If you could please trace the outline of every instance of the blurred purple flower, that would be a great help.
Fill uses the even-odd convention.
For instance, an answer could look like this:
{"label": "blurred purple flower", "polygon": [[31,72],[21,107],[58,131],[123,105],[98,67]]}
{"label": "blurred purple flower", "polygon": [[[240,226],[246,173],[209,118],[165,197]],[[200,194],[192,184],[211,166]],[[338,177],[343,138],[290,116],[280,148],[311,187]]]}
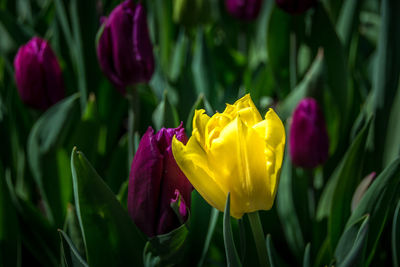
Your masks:
{"label": "blurred purple flower", "polygon": [[314,168],[319,165],[324,163],[327,160],[329,151],[329,140],[326,129],[325,122],[322,112],[320,109],[316,100],[312,98],[306,98],[301,100],[293,113],[290,131],[290,138],[289,142],[291,159],[294,165],[306,168]]}
{"label": "blurred purple flower", "polygon": [[126,86],[138,83],[149,81],[154,71],[154,63],[153,50],[149,35],[145,11],[141,3],[136,4],[131,0],[126,0],[117,6],[111,13],[108,18],[102,18],[102,23],[104,24],[104,28],[99,39],[97,47],[97,54],[101,69],[114,85],[123,93]]}
{"label": "blurred purple flower", "polygon": [[317,3],[317,0],[275,0],[276,4],[282,9],[288,13],[294,15],[303,13],[313,6]]}
{"label": "blurred purple flower", "polygon": [[225,0],[225,5],[228,12],[230,14],[234,17],[241,20],[247,20],[247,21],[255,19],[258,15],[260,11],[262,3],[262,0]]}
{"label": "blurred purple flower", "polygon": [[60,67],[56,57],[48,42],[38,37],[33,37],[28,43],[20,47],[14,59],[15,77],[16,82],[20,97],[25,104],[32,107],[32,108],[44,110],[46,109],[60,100],[65,96],[64,84]]}
{"label": "blurred purple flower", "polygon": [[[155,134],[153,129],[150,126],[141,140],[131,166],[128,191],[128,212],[135,223],[147,236],[151,237],[162,234],[168,233],[181,225],[180,220],[186,221],[188,213],[186,207],[190,207],[192,186],[186,177],[179,168],[173,156],[171,148],[172,137],[176,135],[177,139],[186,144],[187,137],[181,124],[178,128],[163,128]],[[174,211],[170,204],[176,204],[180,196],[179,217]]]}

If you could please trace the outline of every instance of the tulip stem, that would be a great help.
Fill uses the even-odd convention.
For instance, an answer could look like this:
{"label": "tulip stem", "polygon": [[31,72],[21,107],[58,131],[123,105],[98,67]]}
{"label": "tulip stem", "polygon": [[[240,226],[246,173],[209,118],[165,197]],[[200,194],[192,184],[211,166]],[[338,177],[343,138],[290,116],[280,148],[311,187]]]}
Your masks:
{"label": "tulip stem", "polygon": [[128,166],[130,167],[131,162],[132,162],[135,150],[134,145],[134,137],[135,129],[136,131],[138,126],[139,112],[139,103],[137,89],[138,88],[132,87],[127,89],[127,97],[129,101],[128,122]]}
{"label": "tulip stem", "polygon": [[258,211],[250,213],[247,213],[255,242],[259,259],[260,266],[269,266],[267,258],[268,257],[265,239],[265,237],[260,219]]}

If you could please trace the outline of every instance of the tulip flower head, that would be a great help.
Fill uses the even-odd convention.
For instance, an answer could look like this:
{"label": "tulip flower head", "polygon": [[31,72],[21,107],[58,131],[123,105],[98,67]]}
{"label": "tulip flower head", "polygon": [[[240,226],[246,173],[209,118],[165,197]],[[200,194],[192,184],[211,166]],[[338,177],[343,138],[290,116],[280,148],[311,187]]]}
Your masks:
{"label": "tulip flower head", "polygon": [[44,110],[46,109],[60,100],[65,96],[64,85],[60,66],[55,55],[48,42],[38,37],[34,37],[26,44],[20,47],[14,60],[15,78],[19,94],[24,103],[32,108]]}
{"label": "tulip flower head", "polygon": [[290,150],[289,150],[293,164],[305,168],[314,168],[327,160],[329,151],[329,140],[326,129],[325,122],[322,112],[320,109],[316,100],[312,98],[306,98],[300,101],[293,114],[290,132]]}
{"label": "tulip flower head", "polygon": [[111,13],[109,17],[103,20],[104,28],[99,39],[97,49],[97,54],[101,69],[113,84],[123,93],[126,86],[138,83],[149,81],[154,71],[154,61],[152,49],[147,23],[145,11],[141,3],[136,4],[131,0],[126,0],[117,6]]}
{"label": "tulip flower head", "polygon": [[208,203],[223,212],[229,191],[231,196],[230,214],[236,218],[241,218],[243,214],[260,210],[267,210],[272,207],[277,189],[284,152],[285,138],[285,131],[282,122],[272,109],[268,111],[263,119],[248,94],[237,101],[232,105],[228,104],[223,113],[216,113],[211,118],[202,110],[196,110],[193,120],[193,128],[192,135],[186,145],[179,141],[179,137],[172,140],[172,151],[178,165],[194,187]]}
{"label": "tulip flower head", "polygon": [[[169,232],[180,226],[182,222],[186,221],[188,216],[187,207],[190,207],[192,186],[177,165],[172,154],[171,146],[171,142],[174,135],[183,143],[187,143],[187,138],[182,124],[177,128],[163,128],[155,134],[153,129],[150,126],[141,140],[137,151],[132,162],[129,180],[128,193],[128,212],[135,223],[147,236],[151,237]],[[178,202],[178,215],[171,206]]]}
{"label": "tulip flower head", "polygon": [[317,0],[275,0],[276,4],[282,9],[286,12],[290,14],[295,15],[303,13],[313,6],[317,3]]}
{"label": "tulip flower head", "polygon": [[249,21],[250,20],[254,20],[258,15],[260,11],[262,3],[262,0],[225,0],[226,11],[227,10],[229,14],[238,19],[243,20]]}

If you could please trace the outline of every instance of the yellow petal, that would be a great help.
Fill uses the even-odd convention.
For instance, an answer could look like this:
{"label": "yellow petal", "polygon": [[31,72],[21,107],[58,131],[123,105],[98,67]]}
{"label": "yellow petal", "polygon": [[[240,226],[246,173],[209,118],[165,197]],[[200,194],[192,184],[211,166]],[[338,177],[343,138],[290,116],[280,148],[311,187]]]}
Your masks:
{"label": "yellow petal", "polygon": [[269,177],[265,155],[264,153],[265,143],[264,139],[255,131],[244,123],[239,116],[222,130],[219,138],[215,139],[212,147],[208,154],[209,156],[210,168],[214,170],[215,176],[219,179],[221,186],[231,193],[231,215],[239,219],[245,213],[251,212],[262,209],[266,210],[271,208],[273,201],[271,194]]}
{"label": "yellow petal", "polygon": [[204,149],[205,147],[205,139],[206,141],[205,132],[206,126],[210,118],[206,113],[205,115],[205,110],[203,109],[199,109],[201,110],[195,110],[195,113],[193,119],[192,134],[201,145]]}
{"label": "yellow petal", "polygon": [[210,148],[214,139],[219,137],[220,134],[222,130],[226,125],[230,123],[231,119],[230,117],[220,113],[215,113],[208,121],[205,131],[205,141],[207,149],[211,149]]}
{"label": "yellow petal", "polygon": [[270,184],[270,191],[273,197],[275,196],[281,167],[284,153],[285,139],[285,130],[283,125],[281,121],[275,112],[270,108],[265,116],[265,120],[253,126],[253,128],[258,134],[261,137],[265,140],[265,156],[268,163],[267,167],[271,177]]}
{"label": "yellow petal", "polygon": [[191,137],[185,147],[174,135],[172,142],[172,150],[175,160],[182,171],[189,180],[193,186],[208,203],[219,210],[223,212],[224,210],[226,200],[227,192],[222,189],[219,183],[215,180],[212,172],[209,167],[207,156],[205,152],[195,138]]}
{"label": "yellow petal", "polygon": [[262,118],[254,103],[251,98],[249,94],[247,94],[238,100],[232,105],[227,104],[227,106],[223,113],[229,116],[233,119],[239,115],[242,117],[242,121],[248,126],[252,126],[262,120]]}
{"label": "yellow petal", "polygon": [[267,141],[269,145],[275,148],[280,145],[285,143],[285,130],[283,125],[280,119],[271,107],[267,113],[266,112],[265,119],[252,127],[259,133],[260,137],[261,136]]}

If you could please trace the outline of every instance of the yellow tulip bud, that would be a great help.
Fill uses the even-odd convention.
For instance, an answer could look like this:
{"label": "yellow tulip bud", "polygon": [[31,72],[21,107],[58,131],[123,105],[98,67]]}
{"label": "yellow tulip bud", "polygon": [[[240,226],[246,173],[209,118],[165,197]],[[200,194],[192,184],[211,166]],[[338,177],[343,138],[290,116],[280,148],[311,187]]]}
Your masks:
{"label": "yellow tulip bud", "polygon": [[228,104],[223,113],[216,113],[211,118],[202,110],[196,110],[193,120],[193,129],[192,134],[186,146],[174,137],[172,144],[172,151],[177,164],[195,188],[209,204],[223,212],[228,192],[231,194],[231,215],[236,218],[241,218],[243,214],[261,210],[269,210],[273,204],[277,189],[284,152],[285,140],[285,129],[280,119],[272,109],[267,112],[264,121],[248,93],[232,105]]}

